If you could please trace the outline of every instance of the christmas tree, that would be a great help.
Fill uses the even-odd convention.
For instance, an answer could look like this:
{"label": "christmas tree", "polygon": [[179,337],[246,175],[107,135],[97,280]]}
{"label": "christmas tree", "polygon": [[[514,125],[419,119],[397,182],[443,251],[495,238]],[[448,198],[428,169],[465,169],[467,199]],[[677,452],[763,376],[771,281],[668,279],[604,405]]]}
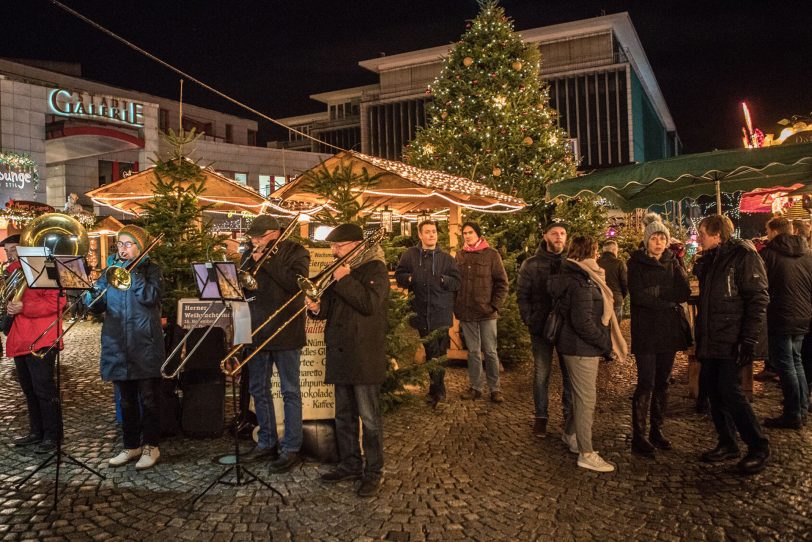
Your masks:
{"label": "christmas tree", "polygon": [[576,163],[568,145],[567,133],[556,124],[556,112],[549,107],[549,86],[540,79],[540,54],[536,45],[524,43],[514,32],[513,24],[496,0],[481,0],[479,15],[466,25],[467,29],[445,61],[440,75],[427,91],[434,99],[427,109],[429,121],[404,151],[405,161],[414,165],[448,172],[475,180],[501,191],[525,199],[535,222],[546,220],[549,209],[543,200],[546,184],[575,175]]}
{"label": "christmas tree", "polygon": [[191,266],[193,262],[221,260],[224,253],[224,236],[213,233],[210,221],[204,221],[203,212],[207,207],[201,205],[198,198],[205,190],[205,174],[200,166],[183,153],[183,147],[196,139],[194,132],[174,134],[170,129],[170,134],[163,136],[173,149],[168,157],[156,159],[154,171],[153,196],[144,206],[143,227],[153,236],[164,233],[163,241],[149,252],[149,256],[162,268],[164,280],[164,294],[162,300],[162,314],[172,324],[176,315],[178,298],[198,296]]}

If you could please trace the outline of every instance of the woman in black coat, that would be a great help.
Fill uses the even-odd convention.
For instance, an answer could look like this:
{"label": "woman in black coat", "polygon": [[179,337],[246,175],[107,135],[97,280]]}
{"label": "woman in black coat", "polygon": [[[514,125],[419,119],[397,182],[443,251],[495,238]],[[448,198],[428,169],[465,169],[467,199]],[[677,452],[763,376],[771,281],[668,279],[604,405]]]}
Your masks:
{"label": "woman in black coat", "polygon": [[[676,352],[690,346],[691,338],[681,303],[687,301],[690,295],[690,288],[686,274],[672,251],[668,249],[670,238],[668,230],[656,214],[652,216],[644,231],[644,247],[633,253],[628,263],[628,278],[631,306],[631,328],[632,352],[636,359],[638,379],[633,397],[632,414],[633,433],[632,452],[646,456],[653,456],[655,448],[666,450],[671,449],[671,442],[664,437],[661,430],[667,404],[668,386]],[[645,432],[649,408],[651,421],[648,439]]]}

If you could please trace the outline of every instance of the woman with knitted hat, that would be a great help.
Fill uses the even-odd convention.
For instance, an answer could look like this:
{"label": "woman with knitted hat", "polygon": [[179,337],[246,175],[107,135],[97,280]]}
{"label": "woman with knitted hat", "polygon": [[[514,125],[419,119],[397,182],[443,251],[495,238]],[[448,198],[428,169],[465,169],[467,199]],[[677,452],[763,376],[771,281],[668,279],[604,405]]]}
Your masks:
{"label": "woman with knitted hat", "polygon": [[[631,349],[637,363],[637,382],[632,405],[632,423],[633,427],[632,448],[633,453],[653,458],[655,448],[666,450],[671,449],[671,442],[661,433],[667,402],[669,381],[676,352],[687,348],[690,344],[690,334],[685,331],[683,310],[680,304],[688,300],[690,288],[685,270],[679,263],[673,251],[669,250],[670,232],[657,213],[650,213],[644,217],[645,228],[643,246],[632,254],[628,263],[628,282],[631,306]],[[648,438],[645,431],[649,410],[651,422]]]}
{"label": "woman with knitted hat", "polygon": [[[163,282],[161,269],[146,256],[131,270],[132,286],[126,290],[120,290],[111,286],[101,300],[93,306],[94,313],[106,311],[102,330],[100,367],[102,380],[114,383],[121,398],[123,443],[124,449],[108,461],[110,466],[117,467],[137,458],[136,469],[140,470],[152,467],[160,456],[159,446],[160,425],[159,408],[160,368],[165,358],[164,342],[161,321],[161,298]],[[125,265],[139,257],[148,244],[149,234],[139,226],[127,225],[118,232],[116,245],[120,261]],[[107,287],[107,275],[102,275],[95,287],[99,291]]]}

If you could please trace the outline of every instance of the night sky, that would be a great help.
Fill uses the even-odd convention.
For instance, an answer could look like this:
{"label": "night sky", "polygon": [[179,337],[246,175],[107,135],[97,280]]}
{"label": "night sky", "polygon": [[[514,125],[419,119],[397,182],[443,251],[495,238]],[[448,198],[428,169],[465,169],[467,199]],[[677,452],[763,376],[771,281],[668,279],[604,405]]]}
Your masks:
{"label": "night sky", "polygon": [[[65,4],[205,82],[275,118],[320,111],[322,105],[307,98],[310,94],[373,83],[377,77],[356,64],[362,60],[455,42],[478,11],[476,0],[305,0],[285,2],[274,0],[64,0]],[[751,0],[704,2],[647,0],[641,2],[506,0],[501,1],[518,31],[628,10],[676,124],[686,153],[741,146],[741,100],[749,102],[754,124],[766,132],[775,131],[779,118],[812,112],[812,8],[808,1],[755,1]],[[0,58],[31,58],[80,62],[86,78],[177,99],[178,76],[94,29],[45,0],[0,0]],[[254,117],[193,84],[185,84],[185,101],[250,118]],[[261,135],[270,133],[263,120]]]}

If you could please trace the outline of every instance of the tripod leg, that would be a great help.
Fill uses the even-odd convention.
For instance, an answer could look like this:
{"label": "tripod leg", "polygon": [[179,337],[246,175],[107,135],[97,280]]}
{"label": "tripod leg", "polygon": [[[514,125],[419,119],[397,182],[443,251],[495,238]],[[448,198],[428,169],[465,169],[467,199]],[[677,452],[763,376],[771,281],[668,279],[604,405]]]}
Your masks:
{"label": "tripod leg", "polygon": [[35,470],[28,474],[28,475],[15,485],[15,489],[18,489],[30,479],[38,472],[47,466],[53,461],[54,461],[57,454],[53,452],[48,458],[35,468]]}
{"label": "tripod leg", "polygon": [[205,495],[219,482],[233,470],[236,466],[231,466],[224,471],[220,476],[210,483],[210,484],[205,490],[195,497],[190,502],[188,506],[191,509],[193,509],[197,501]]}
{"label": "tripod leg", "polygon": [[274,487],[248,469],[244,467],[240,466],[243,471],[252,478],[250,481],[256,481],[258,482],[275,493],[279,496],[283,504],[287,505],[288,502],[284,495]]}
{"label": "tripod leg", "polygon": [[64,457],[72,462],[76,465],[88,471],[102,479],[107,478],[103,474],[92,468],[86,464],[78,460],[66,452],[60,452]]}

